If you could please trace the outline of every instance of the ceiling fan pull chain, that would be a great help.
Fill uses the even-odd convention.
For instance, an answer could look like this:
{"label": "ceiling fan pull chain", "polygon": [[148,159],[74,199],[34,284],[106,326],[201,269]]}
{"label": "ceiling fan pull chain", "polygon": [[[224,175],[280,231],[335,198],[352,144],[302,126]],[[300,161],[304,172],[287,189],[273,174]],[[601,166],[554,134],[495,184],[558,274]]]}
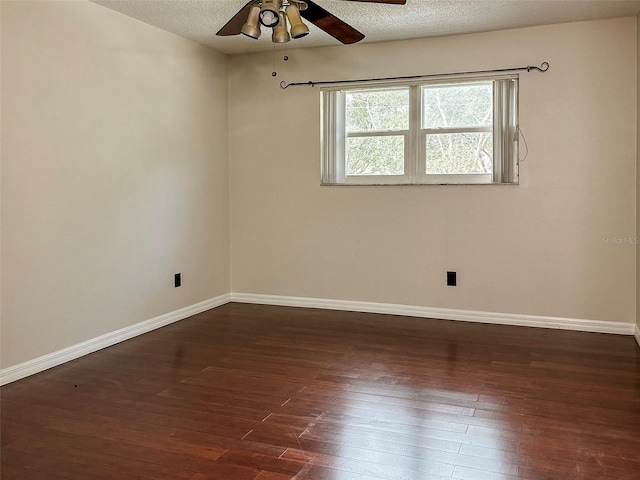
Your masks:
{"label": "ceiling fan pull chain", "polygon": [[276,59],[275,44],[273,44],[272,51],[272,64],[273,66],[272,77],[276,77],[277,76],[276,65]]}

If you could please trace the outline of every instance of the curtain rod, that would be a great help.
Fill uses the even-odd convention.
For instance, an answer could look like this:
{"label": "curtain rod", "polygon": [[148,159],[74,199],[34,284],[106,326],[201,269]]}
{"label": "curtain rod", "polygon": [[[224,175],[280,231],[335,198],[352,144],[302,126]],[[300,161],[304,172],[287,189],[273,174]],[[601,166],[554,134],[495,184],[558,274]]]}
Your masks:
{"label": "curtain rod", "polygon": [[357,83],[378,82],[401,80],[411,80],[441,77],[466,75],[477,74],[502,73],[520,71],[525,71],[529,72],[533,71],[546,72],[549,68],[549,63],[545,61],[541,63],[540,67],[532,65],[521,67],[499,69],[475,71],[434,74],[406,76],[378,78],[374,78],[355,80],[346,80],[297,82],[288,83],[284,80],[280,84],[281,89],[286,89],[291,86],[309,86],[314,87],[317,85],[336,85]]}

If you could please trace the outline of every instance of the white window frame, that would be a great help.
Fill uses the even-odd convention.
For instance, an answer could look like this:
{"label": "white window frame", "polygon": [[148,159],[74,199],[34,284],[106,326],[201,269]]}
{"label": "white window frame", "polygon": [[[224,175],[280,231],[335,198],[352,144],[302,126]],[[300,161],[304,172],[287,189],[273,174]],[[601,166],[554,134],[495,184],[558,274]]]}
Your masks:
{"label": "white window frame", "polygon": [[[350,88],[325,88],[321,90],[321,126],[322,185],[365,185],[464,184],[518,184],[518,75],[502,76],[482,76],[430,81],[357,85]],[[485,127],[444,128],[428,129],[422,127],[423,89],[441,85],[485,83],[493,83],[493,126]],[[476,131],[481,132],[493,131],[493,172],[489,174],[468,174],[460,175],[446,174],[434,175],[426,173],[426,162],[425,147],[427,135]],[[345,99],[348,92],[366,91],[409,87],[409,130],[353,132],[345,132],[345,120],[346,110]],[[404,135],[404,175],[345,175],[345,150],[346,138],[353,137],[391,136]]]}

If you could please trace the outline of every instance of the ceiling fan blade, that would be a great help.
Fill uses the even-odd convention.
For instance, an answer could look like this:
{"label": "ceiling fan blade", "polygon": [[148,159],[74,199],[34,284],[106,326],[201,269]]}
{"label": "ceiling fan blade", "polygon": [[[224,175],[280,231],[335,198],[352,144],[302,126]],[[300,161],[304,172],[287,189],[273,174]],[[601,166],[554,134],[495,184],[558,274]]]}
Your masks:
{"label": "ceiling fan blade", "polygon": [[315,3],[309,0],[304,0],[308,7],[304,10],[299,11],[301,16],[332,36],[344,44],[352,44],[361,40],[366,36]]}
{"label": "ceiling fan blade", "polygon": [[242,28],[246,22],[250,11],[252,7],[256,2],[255,0],[250,0],[246,5],[219,30],[216,34],[218,36],[229,36],[236,35],[240,34]]}
{"label": "ceiling fan blade", "polygon": [[406,4],[406,0],[344,0],[347,1],[368,2],[369,3],[378,3],[389,4],[404,5]]}

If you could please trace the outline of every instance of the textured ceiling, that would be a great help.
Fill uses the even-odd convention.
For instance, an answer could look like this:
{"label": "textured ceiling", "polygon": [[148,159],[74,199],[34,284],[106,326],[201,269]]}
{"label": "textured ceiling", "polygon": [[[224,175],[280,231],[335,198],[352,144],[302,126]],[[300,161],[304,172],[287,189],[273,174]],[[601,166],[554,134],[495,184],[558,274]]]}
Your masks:
{"label": "textured ceiling", "polygon": [[[640,0],[408,0],[405,6],[353,2],[341,0],[315,0],[315,2],[365,34],[366,38],[361,42],[375,42],[479,32],[520,27],[637,15],[640,11]],[[90,0],[95,3],[228,54],[270,50],[273,44],[264,28],[262,37],[257,41],[241,35],[231,37],[219,37],[215,34],[248,0]],[[300,39],[291,41],[288,48],[297,48],[336,45],[340,43],[308,22],[312,34]]]}

